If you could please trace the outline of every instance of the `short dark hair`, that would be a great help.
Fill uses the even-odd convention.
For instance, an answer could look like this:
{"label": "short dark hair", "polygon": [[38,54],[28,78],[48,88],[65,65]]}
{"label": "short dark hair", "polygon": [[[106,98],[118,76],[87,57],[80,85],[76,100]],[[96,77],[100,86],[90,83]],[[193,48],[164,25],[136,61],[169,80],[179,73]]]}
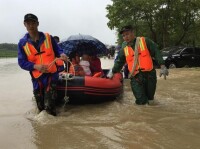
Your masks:
{"label": "short dark hair", "polygon": [[77,55],[77,53],[76,52],[71,52],[69,55],[70,60],[72,60],[73,57],[74,59]]}
{"label": "short dark hair", "polygon": [[27,20],[32,20],[38,22],[38,19],[36,15],[29,13],[25,15],[24,18],[24,22],[29,21]]}
{"label": "short dark hair", "polygon": [[120,31],[119,33],[121,34],[126,31],[133,31],[133,26],[131,25],[125,25],[127,26],[123,26]]}
{"label": "short dark hair", "polygon": [[58,43],[60,40],[61,39],[57,36],[53,36],[54,39],[57,40]]}

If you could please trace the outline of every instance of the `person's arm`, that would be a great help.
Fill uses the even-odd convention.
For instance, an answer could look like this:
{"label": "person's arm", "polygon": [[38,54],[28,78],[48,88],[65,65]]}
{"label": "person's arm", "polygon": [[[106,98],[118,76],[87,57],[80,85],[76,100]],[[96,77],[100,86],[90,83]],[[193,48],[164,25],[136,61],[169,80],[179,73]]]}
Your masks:
{"label": "person's arm", "polygon": [[122,45],[122,49],[120,49],[118,56],[118,58],[116,59],[113,67],[112,70],[113,73],[120,72],[122,68],[126,61],[125,55],[124,54],[124,50],[123,50],[126,45]]}
{"label": "person's arm", "polygon": [[55,54],[55,56],[59,58],[59,56],[62,60],[67,61],[68,57],[67,59],[66,53],[65,55],[63,49],[61,49],[59,45],[58,45],[55,40],[51,35],[51,40],[53,49]]}
{"label": "person's arm", "polygon": [[56,57],[60,57],[60,56],[63,52],[64,54],[63,49],[61,49],[59,45],[56,43],[55,39],[51,36],[50,35],[51,38],[52,46]]}
{"label": "person's arm", "polygon": [[154,42],[148,38],[145,38],[145,40],[147,44],[147,46],[152,57],[154,57],[157,62],[158,62],[160,66],[164,66],[164,61],[161,54],[160,50],[158,49],[158,45]]}
{"label": "person's arm", "polygon": [[166,67],[160,51],[158,48],[158,47],[154,42],[147,38],[146,37],[147,46],[151,54],[152,57],[152,55],[155,56],[155,60],[159,63],[160,67],[160,78],[163,74],[165,80],[166,80],[166,76],[170,75],[169,74],[168,69]]}
{"label": "person's arm", "polygon": [[28,61],[27,57],[24,51],[23,47],[25,44],[25,42],[21,41],[18,43],[18,63],[21,68],[28,71],[33,71],[34,69],[34,63]]}

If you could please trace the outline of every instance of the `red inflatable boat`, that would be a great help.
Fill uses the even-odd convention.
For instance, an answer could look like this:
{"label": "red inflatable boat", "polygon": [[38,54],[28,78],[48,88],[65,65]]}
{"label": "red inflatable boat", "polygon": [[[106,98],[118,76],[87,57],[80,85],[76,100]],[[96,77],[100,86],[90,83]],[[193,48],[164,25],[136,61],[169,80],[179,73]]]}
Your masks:
{"label": "red inflatable boat", "polygon": [[122,93],[123,89],[123,77],[121,73],[115,73],[112,79],[97,77],[86,76],[82,77],[76,76],[72,76],[68,79],[64,79],[61,77],[59,80],[57,88],[59,99],[62,99],[67,96],[68,97],[70,102],[76,101],[80,101],[85,102],[83,101],[95,102],[109,100],[115,99]]}

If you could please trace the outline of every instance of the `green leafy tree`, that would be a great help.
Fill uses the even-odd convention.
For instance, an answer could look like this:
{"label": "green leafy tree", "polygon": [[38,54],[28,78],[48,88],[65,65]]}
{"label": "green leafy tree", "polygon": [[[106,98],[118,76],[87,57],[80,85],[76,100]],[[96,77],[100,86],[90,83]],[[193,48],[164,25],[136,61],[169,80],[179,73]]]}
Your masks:
{"label": "green leafy tree", "polygon": [[[133,25],[135,29],[135,34],[138,36],[146,36],[151,38],[162,47],[170,46],[175,45],[183,45],[187,44],[199,45],[200,37],[195,34],[197,34],[200,21],[200,0],[112,0],[113,4],[106,7],[108,12],[107,16],[109,20],[108,25],[109,29],[115,29],[118,33],[122,26],[129,24]],[[119,44],[123,41],[120,35],[118,35],[118,42]]]}

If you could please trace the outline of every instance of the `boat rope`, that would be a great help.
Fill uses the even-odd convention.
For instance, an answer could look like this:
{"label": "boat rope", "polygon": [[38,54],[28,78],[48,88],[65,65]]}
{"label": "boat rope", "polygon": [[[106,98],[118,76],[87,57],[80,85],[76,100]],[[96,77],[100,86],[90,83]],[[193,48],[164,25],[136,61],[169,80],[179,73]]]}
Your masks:
{"label": "boat rope", "polygon": [[[69,101],[69,96],[67,96],[67,92],[68,80],[72,80],[73,79],[69,73],[68,70],[69,70],[68,67],[68,63],[65,63],[66,65],[66,72],[68,73],[65,73],[65,82],[66,80],[65,85],[65,91],[64,102],[65,100],[63,107],[64,108]],[[73,64],[68,58],[68,61],[66,61],[70,63],[70,66],[71,64],[74,71],[74,74],[73,74],[75,77],[75,69]]]}
{"label": "boat rope", "polygon": [[55,58],[48,66],[48,68],[52,67],[55,62],[60,59],[62,58]]}
{"label": "boat rope", "polygon": [[67,95],[67,87],[68,83],[67,85],[68,79],[68,63],[64,63],[66,64],[67,72],[65,75],[65,91],[64,102],[63,109],[65,106],[69,101],[69,97]]}
{"label": "boat rope", "polygon": [[136,40],[134,52],[134,63],[132,69],[132,70],[129,75],[128,78],[132,78],[131,77],[133,74],[136,68],[136,66],[138,63],[138,56],[139,56],[138,52],[138,48],[140,40],[140,37],[137,37]]}
{"label": "boat rope", "polygon": [[[65,106],[69,101],[69,97],[67,95],[67,88],[68,84],[67,83],[69,79],[70,81],[70,76],[68,70],[68,63],[65,63],[66,67],[66,71],[67,70],[64,77],[65,77],[65,89],[64,102],[63,109]],[[48,66],[48,68],[52,67],[55,62],[60,59],[63,60],[60,58],[55,58]],[[68,59],[67,62],[68,62],[73,66],[74,72],[74,76],[75,74],[75,69],[71,61]]]}

